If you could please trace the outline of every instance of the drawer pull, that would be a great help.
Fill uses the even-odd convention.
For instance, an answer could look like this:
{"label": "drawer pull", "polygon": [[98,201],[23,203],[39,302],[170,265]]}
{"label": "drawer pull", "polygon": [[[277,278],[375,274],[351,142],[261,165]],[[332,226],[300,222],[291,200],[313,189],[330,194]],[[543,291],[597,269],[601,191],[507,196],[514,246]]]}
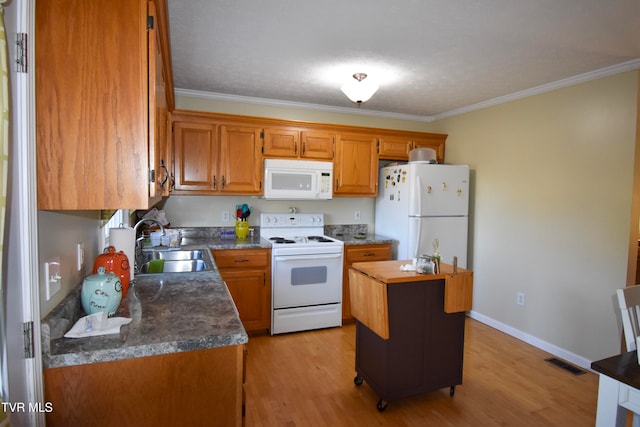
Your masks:
{"label": "drawer pull", "polygon": [[375,256],[375,253],[367,253],[362,256],[368,256],[366,257],[371,256]]}
{"label": "drawer pull", "polygon": [[250,260],[246,259],[237,259],[233,261],[237,263],[243,262],[247,262]]}

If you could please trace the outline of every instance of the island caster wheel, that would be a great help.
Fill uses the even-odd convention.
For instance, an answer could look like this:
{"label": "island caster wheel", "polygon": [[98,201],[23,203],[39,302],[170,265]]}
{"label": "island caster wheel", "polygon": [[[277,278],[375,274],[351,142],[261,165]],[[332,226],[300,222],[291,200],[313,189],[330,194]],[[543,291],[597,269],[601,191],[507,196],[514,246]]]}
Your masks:
{"label": "island caster wheel", "polygon": [[377,406],[378,411],[382,412],[386,409],[387,405],[387,402],[384,400],[380,399],[377,403],[376,408]]}
{"label": "island caster wheel", "polygon": [[361,376],[357,375],[356,375],[354,379],[354,383],[356,386],[360,386],[362,385],[364,380],[363,379]]}
{"label": "island caster wheel", "polygon": [[450,397],[453,397],[455,393],[455,386],[451,386],[450,389]]}

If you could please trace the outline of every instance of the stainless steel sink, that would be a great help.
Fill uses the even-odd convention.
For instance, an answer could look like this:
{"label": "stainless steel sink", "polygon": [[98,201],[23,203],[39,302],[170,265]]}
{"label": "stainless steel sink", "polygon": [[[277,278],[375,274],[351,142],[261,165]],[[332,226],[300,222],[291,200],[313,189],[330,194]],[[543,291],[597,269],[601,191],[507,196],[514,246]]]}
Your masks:
{"label": "stainless steel sink", "polygon": [[[166,260],[162,263],[155,263],[155,269],[154,266],[154,261],[149,261],[143,264],[140,268],[140,274],[155,273],[165,273],[186,272],[207,271],[212,269],[207,265],[203,259],[190,259],[188,260]],[[163,271],[159,271],[161,267]]]}
{"label": "stainless steel sink", "polygon": [[189,272],[208,271],[213,270],[213,264],[208,250],[177,250],[175,251],[143,251],[137,259],[137,263],[138,267],[137,274],[173,273],[180,272]]}
{"label": "stainless steel sink", "polygon": [[188,260],[203,259],[203,250],[178,250],[176,251],[157,251],[143,252],[142,257],[147,261],[154,259],[175,260]]}

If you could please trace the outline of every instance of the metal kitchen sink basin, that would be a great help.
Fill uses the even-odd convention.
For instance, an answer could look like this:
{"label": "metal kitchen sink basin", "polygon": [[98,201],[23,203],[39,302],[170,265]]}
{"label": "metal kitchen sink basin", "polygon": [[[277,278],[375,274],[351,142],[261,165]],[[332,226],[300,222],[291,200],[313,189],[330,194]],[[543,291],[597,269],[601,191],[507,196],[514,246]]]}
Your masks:
{"label": "metal kitchen sink basin", "polygon": [[155,251],[143,252],[142,257],[147,261],[154,259],[175,260],[190,260],[203,259],[203,250],[177,250],[175,251]]}
{"label": "metal kitchen sink basin", "polygon": [[189,259],[187,260],[165,260],[162,262],[158,262],[158,260],[153,260],[146,262],[140,266],[140,274],[157,273],[165,273],[188,272],[207,271],[211,269],[203,259]]}
{"label": "metal kitchen sink basin", "polygon": [[206,271],[213,270],[213,264],[208,250],[194,250],[158,251],[144,251],[137,257],[137,274],[174,273],[180,273]]}

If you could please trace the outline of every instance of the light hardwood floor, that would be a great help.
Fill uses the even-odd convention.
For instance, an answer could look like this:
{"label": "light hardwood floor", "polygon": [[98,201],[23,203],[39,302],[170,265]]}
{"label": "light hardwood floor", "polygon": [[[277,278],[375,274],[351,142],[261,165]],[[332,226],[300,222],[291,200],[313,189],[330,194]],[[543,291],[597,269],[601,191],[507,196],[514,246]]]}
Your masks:
{"label": "light hardwood floor", "polygon": [[545,361],[551,355],[477,321],[466,318],[463,381],[456,389],[454,397],[450,397],[448,388],[390,402],[383,413],[375,409],[378,397],[366,383],[360,387],[354,386],[355,366],[355,324],[337,328],[273,336],[251,336],[248,347],[245,426],[250,427],[277,426],[297,427],[316,426],[561,426],[593,426],[595,422],[598,376],[590,372],[576,376]]}

